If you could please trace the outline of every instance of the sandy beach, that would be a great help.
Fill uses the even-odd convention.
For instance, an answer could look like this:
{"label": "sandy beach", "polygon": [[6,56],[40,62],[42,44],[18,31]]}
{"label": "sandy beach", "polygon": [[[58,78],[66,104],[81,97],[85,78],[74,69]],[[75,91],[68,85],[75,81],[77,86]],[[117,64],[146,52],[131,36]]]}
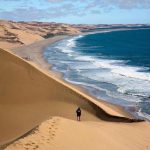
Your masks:
{"label": "sandy beach", "polygon": [[50,69],[51,65],[47,63],[47,62],[43,57],[44,48],[45,48],[50,44],[57,42],[60,40],[64,39],[70,36],[55,36],[55,37],[43,40],[41,40],[37,42],[33,42],[33,44],[27,45],[22,46],[17,48],[12,48],[11,51],[12,52],[17,55],[23,58],[29,58],[31,63],[33,62],[35,66],[36,65],[40,68],[45,70],[46,71],[47,71],[52,74],[54,73],[50,71]]}
{"label": "sandy beach", "polygon": [[[149,141],[150,137],[150,124],[147,122],[141,122],[132,118],[130,115],[118,107],[104,102],[98,101],[75,86],[67,83],[60,78],[60,74],[53,73],[50,69],[51,66],[44,60],[42,53],[44,48],[50,44],[65,38],[68,36],[58,36],[46,40],[42,40],[27,46],[24,46],[8,51],[0,49],[0,106],[0,117],[1,121],[0,128],[0,141],[1,149],[11,150],[38,149],[44,150],[49,149],[57,150],[64,149],[72,150],[79,149],[91,149],[98,150],[96,149],[111,150],[125,150],[129,149],[136,150],[150,150],[150,145]],[[76,121],[75,111],[78,106],[80,106],[82,110],[82,119],[80,123]],[[24,135],[25,136],[19,139],[18,138]],[[29,134],[23,135],[28,132]]]}
{"label": "sandy beach", "polygon": [[[60,81],[66,84],[68,84],[75,89],[76,89],[89,96],[95,99],[97,99],[96,98],[89,94],[85,89],[70,83],[69,83],[62,79],[63,74],[62,74],[59,72],[55,72],[51,70],[52,65],[48,63],[43,56],[43,55],[45,48],[49,46],[49,45],[59,41],[67,38],[71,38],[73,36],[55,36],[55,37],[43,40],[37,42],[33,42],[33,44],[27,45],[26,47],[26,45],[16,48],[12,48],[11,51],[12,52],[17,55],[24,59],[27,58],[31,59],[29,61],[29,62],[48,73],[52,78],[52,75],[55,79]],[[103,107],[108,106],[116,110],[114,111],[119,112],[119,115],[122,115],[131,118],[133,118],[133,116],[127,112],[123,110],[123,108],[119,106],[114,105],[107,102],[101,100],[101,104],[103,104],[102,108]],[[116,115],[115,113],[114,115]]]}

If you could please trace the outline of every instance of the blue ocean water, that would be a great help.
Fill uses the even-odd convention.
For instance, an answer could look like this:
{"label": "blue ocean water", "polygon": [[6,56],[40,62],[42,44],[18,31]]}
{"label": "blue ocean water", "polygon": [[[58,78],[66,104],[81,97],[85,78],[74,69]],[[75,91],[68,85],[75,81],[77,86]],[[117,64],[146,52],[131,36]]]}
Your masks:
{"label": "blue ocean water", "polygon": [[64,74],[64,79],[71,83],[79,85],[87,89],[91,94],[99,99],[102,99],[109,102],[123,106],[133,111],[132,108],[136,107],[136,111],[132,112],[132,113],[137,115],[146,119],[150,119],[150,29],[135,29],[130,30],[117,30],[119,31],[107,30],[100,32],[102,33],[97,33],[74,37],[60,41],[48,47],[45,52],[44,55],[50,64],[53,64],[53,70],[61,72]]}

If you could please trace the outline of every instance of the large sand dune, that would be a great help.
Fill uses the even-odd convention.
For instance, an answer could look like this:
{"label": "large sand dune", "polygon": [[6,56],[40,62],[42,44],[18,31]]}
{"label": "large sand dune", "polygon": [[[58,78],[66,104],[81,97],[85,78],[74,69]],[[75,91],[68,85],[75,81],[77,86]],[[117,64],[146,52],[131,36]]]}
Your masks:
{"label": "large sand dune", "polygon": [[[71,119],[75,119],[75,110],[79,105],[83,111],[83,115],[82,119],[90,121],[99,121],[99,118],[103,120],[118,121],[123,121],[128,122],[133,121],[125,118],[120,114],[121,117],[117,117],[113,115],[115,114],[119,115],[119,114],[113,110],[109,110],[114,114],[112,115],[107,114],[104,110],[98,107],[98,102],[95,101],[89,97],[70,87],[66,84],[62,82],[52,78],[47,74],[39,70],[35,67],[29,63],[22,59],[8,52],[1,49],[0,52],[0,113],[0,121],[1,119],[0,128],[0,142],[1,144],[16,138],[23,134],[50,116],[61,116],[66,117]],[[93,104],[97,103],[97,105]]]}
{"label": "large sand dune", "polygon": [[[58,116],[67,118],[69,119],[59,118],[60,122],[53,121],[60,126],[53,125],[51,130],[58,128],[56,138],[52,140],[52,145],[50,142],[48,145],[44,144],[45,140],[41,137],[50,136],[47,129],[40,127],[41,131],[39,130],[34,134],[19,141],[19,144],[14,144],[7,148],[10,150],[20,149],[26,149],[26,145],[31,145],[31,141],[37,142],[42,140],[43,145],[37,145],[44,149],[77,149],[90,149],[94,146],[94,149],[108,149],[112,148],[115,150],[123,149],[127,149],[138,150],[148,150],[149,146],[148,138],[150,140],[150,127],[148,123],[129,123],[137,120],[128,119],[122,114],[84,94],[71,86],[60,80],[50,76],[46,71],[43,71],[38,68],[31,62],[22,59],[14,55],[7,51],[0,49],[0,121],[1,119],[0,128],[0,145],[6,144],[6,143],[16,139],[46,120],[51,116]],[[78,123],[76,122],[75,111],[78,106],[80,106],[82,110],[82,122]],[[47,121],[43,123],[45,127],[49,128],[51,125],[51,121],[48,123]],[[29,149],[33,149],[32,145]],[[39,136],[42,132],[43,135]]]}
{"label": "large sand dune", "polygon": [[[89,96],[80,88],[67,83],[58,78],[53,72],[49,72],[49,66],[43,58],[43,48],[49,44],[65,38],[65,36],[60,36],[45,40],[41,40],[50,36],[64,34],[71,35],[80,33],[79,28],[65,24],[50,23],[30,22],[20,22],[4,21],[0,20],[0,48],[15,48],[11,51],[17,55],[15,55],[7,51],[0,49],[0,150],[5,148],[7,146],[6,150],[15,150],[38,149],[45,150],[49,149],[56,150],[74,150],[78,149],[85,150],[97,149],[108,150],[150,150],[150,127],[149,123],[130,118],[131,116],[117,107],[95,99]],[[80,106],[82,110],[82,122],[77,122],[76,120],[75,111],[78,106]],[[27,60],[28,56],[32,60]]]}

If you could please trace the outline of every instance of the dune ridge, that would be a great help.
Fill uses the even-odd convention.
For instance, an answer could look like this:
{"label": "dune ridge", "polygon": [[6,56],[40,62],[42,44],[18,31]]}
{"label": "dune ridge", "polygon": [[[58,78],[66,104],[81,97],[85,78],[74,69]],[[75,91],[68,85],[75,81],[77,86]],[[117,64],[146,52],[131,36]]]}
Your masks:
{"label": "dune ridge", "polygon": [[[77,106],[81,106],[83,113],[82,121],[98,121],[103,120],[119,122],[129,122],[140,121],[138,120],[130,119],[107,107],[104,107],[104,109],[100,108],[100,103],[88,96],[57,79],[51,76],[46,72],[38,68],[31,63],[16,56],[7,51],[0,49],[0,85],[0,116],[1,120],[0,129],[0,143],[3,144],[15,139],[31,129],[40,123],[45,120],[50,116],[59,116],[66,117],[70,119],[75,119],[75,115],[74,112]],[[113,114],[106,113],[107,110]]]}
{"label": "dune ridge", "polygon": [[121,123],[121,124],[110,122],[100,121],[102,122],[86,121],[79,122],[61,117],[52,117],[45,121],[28,133],[16,141],[14,141],[12,145],[7,146],[5,150],[17,150],[15,149],[23,150],[30,149],[28,150],[37,149],[46,150],[50,149],[57,150],[77,150],[75,149],[90,150],[92,149],[97,150],[101,149],[104,150],[131,150],[129,149],[136,150],[149,150],[150,146],[149,141],[149,131],[146,131],[150,128],[148,123],[134,123],[130,124],[126,123],[127,124]]}
{"label": "dune ridge", "polygon": [[[150,137],[150,124],[141,120],[135,119],[122,110],[118,110],[117,106],[112,108],[111,104],[96,100],[81,89],[71,85],[59,78],[60,75],[49,70],[51,65],[46,62],[43,57],[43,49],[50,44],[73,35],[80,34],[80,32],[85,26],[80,26],[55,23],[29,22],[17,22],[0,20],[0,49],[0,77],[0,150],[22,150],[39,149],[44,150],[51,149],[56,150],[65,149],[74,150],[78,149],[95,150],[101,149],[106,150],[125,150],[129,149],[136,150],[150,150],[150,145],[149,141]],[[75,111],[78,106],[80,106],[82,110],[82,115],[81,122],[76,121]]]}
{"label": "dune ridge", "polygon": [[80,30],[68,24],[59,23],[33,22],[16,22],[12,21],[0,20],[0,47],[4,49],[8,49],[21,46],[23,45],[27,45],[32,43],[38,41],[51,37],[58,35],[72,35],[79,34],[80,32]]}

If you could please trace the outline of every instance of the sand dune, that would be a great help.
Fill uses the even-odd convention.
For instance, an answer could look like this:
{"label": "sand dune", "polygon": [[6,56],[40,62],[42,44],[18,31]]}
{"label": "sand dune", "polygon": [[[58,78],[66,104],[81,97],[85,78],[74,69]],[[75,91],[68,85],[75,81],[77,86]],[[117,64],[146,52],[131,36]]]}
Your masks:
{"label": "sand dune", "polygon": [[85,150],[93,150],[91,149],[97,150],[101,149],[102,150],[150,150],[149,136],[150,138],[150,130],[149,132],[150,127],[148,123],[129,124],[125,124],[121,123],[122,124],[107,122],[103,122],[85,121],[79,122],[60,117],[54,117],[44,122],[38,127],[33,130],[29,135],[15,142],[11,145],[6,148],[6,150],[24,150],[28,149],[30,150],[35,149],[48,150],[46,149],[59,150],[78,150],[76,149]]}
{"label": "sand dune", "polygon": [[[83,103],[78,100],[82,99],[79,94],[75,94],[69,89],[64,87],[64,85],[61,85],[26,62],[17,57],[12,55],[5,51],[1,50],[0,53],[0,85],[0,116],[1,120],[0,129],[0,139],[1,143],[8,141],[19,136],[23,134],[47,118],[52,115],[60,116],[64,116],[72,118],[74,117],[74,111],[78,104]],[[93,116],[92,119],[98,119]],[[85,119],[89,118],[85,115]]]}
{"label": "sand dune", "polygon": [[[41,122],[46,119],[50,116],[61,116],[66,117],[71,119],[75,119],[75,109],[79,106],[82,108],[83,114],[82,120],[93,121],[99,121],[99,118],[103,120],[118,121],[132,122],[132,120],[124,118],[122,114],[119,114],[113,110],[108,107],[103,107],[114,115],[109,115],[102,109],[100,109],[101,104],[89,97],[85,95],[80,92],[73,89],[66,84],[51,77],[45,72],[43,72],[28,62],[4,50],[0,50],[0,96],[0,118],[1,122],[0,127],[0,143],[3,144],[16,138],[28,131]],[[122,117],[118,117],[114,116],[115,114]]]}
{"label": "sand dune", "polygon": [[27,45],[40,40],[57,35],[71,35],[78,34],[80,33],[79,29],[75,28],[70,25],[59,23],[52,23],[34,22],[16,22],[10,21],[0,20],[0,48],[8,49],[21,46],[23,45]]}
{"label": "sand dune", "polygon": [[[132,122],[140,120],[129,119],[127,114],[122,111],[119,111],[114,107],[98,101],[87,95],[78,89],[62,81],[46,71],[50,66],[44,66],[42,60],[41,49],[49,43],[59,40],[65,37],[57,37],[55,38],[49,39],[14,50],[13,51],[22,57],[30,55],[32,57],[31,61],[25,60],[7,51],[0,49],[0,121],[1,119],[0,128],[0,146],[4,148],[6,143],[8,143],[16,139],[37,126],[37,125],[41,124],[37,130],[23,139],[22,138],[13,144],[7,147],[8,150],[23,149],[67,149],[71,150],[76,149],[108,149],[120,150],[118,149],[146,150],[150,149],[150,145],[148,141],[150,138],[150,127],[149,123],[141,122],[143,123],[128,123]],[[82,122],[76,122],[75,110],[79,105],[82,110]],[[51,115],[52,119],[48,120]],[[53,117],[58,116],[60,117]]]}
{"label": "sand dune", "polygon": [[[12,50],[13,54],[5,50],[0,49],[0,149],[13,150],[42,149],[41,150],[53,149],[54,150],[74,150],[78,149],[85,150],[92,149],[97,150],[101,149],[106,150],[150,150],[150,125],[149,123],[134,119],[127,113],[116,106],[100,101],[98,101],[79,88],[63,81],[54,73],[49,71],[50,65],[46,63],[42,56],[43,48],[49,44],[65,38],[67,36],[56,36],[50,39],[42,40],[54,35],[66,34],[69,35],[81,33],[78,28],[64,24],[51,23],[29,22],[22,22],[0,21],[0,47],[8,49],[13,48]],[[77,122],[76,120],[75,111],[78,106],[80,106],[82,110],[82,122]],[[27,60],[28,56],[31,60]]]}

